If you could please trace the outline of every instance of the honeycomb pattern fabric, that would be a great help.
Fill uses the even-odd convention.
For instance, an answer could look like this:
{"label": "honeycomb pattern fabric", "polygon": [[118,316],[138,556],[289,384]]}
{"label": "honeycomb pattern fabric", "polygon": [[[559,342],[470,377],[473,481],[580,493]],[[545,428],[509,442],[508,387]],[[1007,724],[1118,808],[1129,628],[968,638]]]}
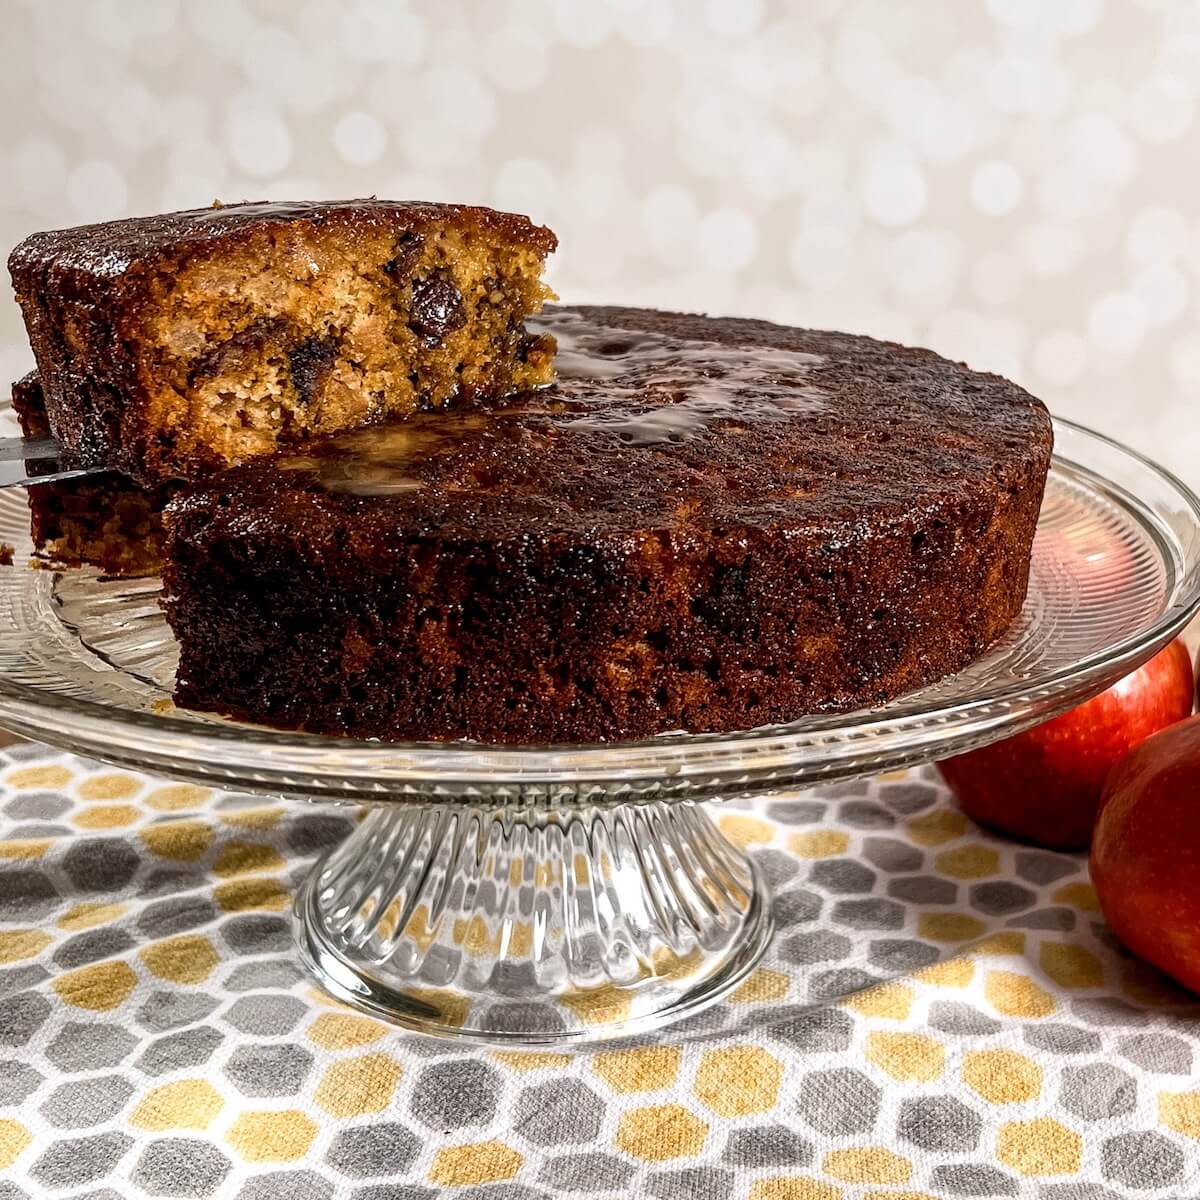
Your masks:
{"label": "honeycomb pattern fabric", "polygon": [[931,1196],[1031,1196],[1043,1200],[1194,1196],[1200,1188],[1200,1092],[1195,1075],[1200,1006],[1115,948],[1101,922],[1082,860],[1005,843],[973,828],[928,771],[842,785],[721,811],[723,830],[757,856],[775,886],[778,934],[765,962],[724,1004],[652,1039],[575,1052],[490,1052],[411,1037],[324,999],[300,975],[290,950],[289,894],[317,855],[350,829],[353,811],[290,805],[155,780],[25,744],[0,755],[0,1197],[232,1197],[238,1200],[424,1200],[443,1195],[506,1200],[564,1196],[708,1200],[823,1200]]}

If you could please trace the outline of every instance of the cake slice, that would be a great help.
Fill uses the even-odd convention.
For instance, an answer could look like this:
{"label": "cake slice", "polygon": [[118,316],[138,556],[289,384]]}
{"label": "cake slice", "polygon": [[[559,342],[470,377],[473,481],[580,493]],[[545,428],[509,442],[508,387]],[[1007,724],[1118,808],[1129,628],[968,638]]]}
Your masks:
{"label": "cake slice", "polygon": [[41,378],[48,421],[69,463],[112,466],[146,486],[199,475],[272,452],[280,441],[344,430],[447,402],[487,400],[546,383],[553,377],[552,341],[527,335],[524,320],[550,294],[539,277],[556,236],[522,216],[475,207],[368,199],[345,202],[235,204],[34,234],[13,250],[9,266]]}
{"label": "cake slice", "polygon": [[[148,489],[114,471],[99,475],[39,484],[26,489],[31,516],[31,538],[39,558],[54,565],[73,567],[92,564],[108,575],[141,576],[157,573],[161,564],[163,507],[178,491],[180,484],[171,481]],[[24,435],[38,439],[51,434],[38,373],[31,372],[12,386],[12,404]]]}

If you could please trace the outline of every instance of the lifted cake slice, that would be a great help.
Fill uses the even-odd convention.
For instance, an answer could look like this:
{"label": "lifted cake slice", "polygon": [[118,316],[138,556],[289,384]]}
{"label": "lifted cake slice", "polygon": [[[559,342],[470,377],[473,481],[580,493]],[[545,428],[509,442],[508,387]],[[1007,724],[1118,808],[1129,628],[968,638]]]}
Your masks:
{"label": "lifted cake slice", "polygon": [[[115,471],[97,475],[43,483],[26,488],[31,517],[31,536],[38,559],[52,565],[74,567],[92,564],[108,575],[137,576],[156,574],[160,568],[163,531],[162,510],[182,485],[174,481],[146,489]],[[47,437],[50,432],[40,380],[34,371],[12,385],[12,405],[24,434],[32,438]]]}
{"label": "lifted cake slice", "polygon": [[113,466],[148,486],[176,477],[190,478],[271,452],[280,441],[348,429],[452,400],[487,400],[551,381],[552,340],[527,335],[524,320],[550,294],[540,279],[545,258],[556,246],[555,234],[521,216],[474,207],[367,199],[347,202],[263,203],[229,205],[34,234],[17,247],[8,262],[41,377],[50,426],[70,462]]}

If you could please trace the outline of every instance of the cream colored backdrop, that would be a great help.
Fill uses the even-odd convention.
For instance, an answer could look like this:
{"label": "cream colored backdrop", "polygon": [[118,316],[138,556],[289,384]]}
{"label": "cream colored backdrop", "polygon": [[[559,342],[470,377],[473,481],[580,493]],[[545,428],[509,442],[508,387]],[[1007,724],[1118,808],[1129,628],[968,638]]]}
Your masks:
{"label": "cream colored backdrop", "polygon": [[[1194,394],[1200,386],[1200,122],[1200,5],[1182,0],[478,0],[0,0],[0,240],[6,247],[34,229],[243,198],[383,196],[473,201],[525,211],[553,226],[562,239],[552,278],[563,296],[762,316],[916,342],[1016,378],[1060,412],[1130,440],[1200,485]],[[0,368],[11,378],[30,363],[15,305],[0,308]]]}

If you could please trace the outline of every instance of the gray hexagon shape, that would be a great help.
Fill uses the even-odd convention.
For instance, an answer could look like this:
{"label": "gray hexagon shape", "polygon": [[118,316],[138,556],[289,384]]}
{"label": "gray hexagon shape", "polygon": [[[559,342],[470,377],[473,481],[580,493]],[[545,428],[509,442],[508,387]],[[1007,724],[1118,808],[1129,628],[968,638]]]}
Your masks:
{"label": "gray hexagon shape", "polygon": [[999,1032],[1002,1027],[1000,1022],[966,1003],[955,1001],[937,1001],[930,1006],[929,1019],[930,1026],[948,1033],[967,1036],[980,1036],[989,1035]]}
{"label": "gray hexagon shape", "polygon": [[164,1032],[200,1022],[216,1008],[219,1001],[204,993],[189,990],[167,991],[153,991],[138,1009],[136,1018],[141,1026],[154,1032]]}
{"label": "gray hexagon shape", "polygon": [[836,1000],[875,985],[881,980],[857,968],[846,967],[833,969],[817,973],[810,978],[808,990],[811,998],[820,1001]]}
{"label": "gray hexagon shape", "polygon": [[34,1163],[29,1174],[44,1186],[62,1191],[88,1184],[109,1175],[133,1143],[133,1139],[125,1134],[112,1131],[83,1137],[53,1142]]}
{"label": "gray hexagon shape", "polygon": [[568,1154],[544,1162],[538,1180],[547,1184],[558,1193],[584,1191],[612,1191],[625,1187],[635,1172],[635,1168],[631,1164],[611,1155],[594,1152],[579,1154]]}
{"label": "gray hexagon shape", "polygon": [[802,1118],[820,1132],[835,1136],[867,1133],[873,1128],[880,1109],[882,1092],[864,1073],[850,1068],[835,1068],[809,1074],[800,1081],[796,1106]]}
{"label": "gray hexagon shape", "polygon": [[876,880],[876,874],[870,868],[855,860],[834,858],[819,861],[813,864],[808,877],[809,882],[829,892],[837,894],[850,894],[870,892],[873,888]]}
{"label": "gray hexagon shape", "polygon": [[975,1149],[982,1131],[982,1120],[972,1109],[954,1097],[946,1095],[911,1098],[904,1100],[900,1107],[897,1126],[901,1138],[929,1151],[961,1153]]}
{"label": "gray hexagon shape", "polygon": [[62,858],[61,867],[76,890],[87,893],[120,891],[132,880],[140,864],[139,855],[124,838],[107,837],[103,838],[88,838],[75,843]]}
{"label": "gray hexagon shape", "polygon": [[820,913],[823,903],[821,896],[816,893],[799,888],[780,893],[775,898],[772,910],[776,925],[782,928],[815,920]]}
{"label": "gray hexagon shape", "polygon": [[774,1167],[805,1167],[813,1161],[814,1145],[783,1125],[731,1130],[722,1158],[726,1162],[738,1168],[751,1169]]}
{"label": "gray hexagon shape", "polygon": [[937,876],[921,875],[910,875],[890,880],[887,887],[887,894],[896,899],[915,904],[950,905],[956,903],[958,898],[958,886],[955,882]]}
{"label": "gray hexagon shape", "polygon": [[923,852],[907,843],[891,838],[874,836],[864,839],[862,846],[863,856],[876,867],[888,873],[906,873],[920,870],[924,862]]}
{"label": "gray hexagon shape", "polygon": [[40,792],[17,794],[5,807],[4,812],[14,821],[36,820],[53,821],[71,809],[73,803],[66,797],[56,793]]}
{"label": "gray hexagon shape", "polygon": [[225,990],[237,993],[269,988],[288,988],[302,977],[301,969],[289,959],[270,959],[261,961],[241,963],[232,970],[224,984]]}
{"label": "gray hexagon shape", "polygon": [[661,1200],[727,1200],[732,1195],[735,1177],[733,1172],[727,1169],[710,1165],[656,1172],[647,1178],[645,1186],[649,1195]]}
{"label": "gray hexagon shape", "polygon": [[307,1005],[298,998],[282,993],[258,993],[240,997],[222,1016],[223,1020],[243,1033],[258,1036],[276,1036],[288,1033],[302,1020],[308,1010]]}
{"label": "gray hexagon shape", "polygon": [[827,812],[827,804],[818,800],[777,801],[769,805],[768,814],[772,819],[781,823],[794,825],[811,824],[824,820]]}
{"label": "gray hexagon shape", "polygon": [[988,1197],[1017,1195],[1018,1185],[1015,1179],[996,1168],[986,1164],[962,1164],[935,1167],[931,1175],[931,1181],[935,1188],[954,1195]]}
{"label": "gray hexagon shape", "polygon": [[406,1170],[417,1157],[421,1148],[421,1142],[411,1131],[396,1123],[378,1123],[370,1125],[343,1129],[335,1137],[326,1154],[326,1161],[342,1174],[355,1178],[398,1174]]}
{"label": "gray hexagon shape", "polygon": [[288,924],[283,918],[266,914],[245,914],[226,921],[221,927],[221,937],[237,954],[254,955],[270,953],[288,949],[291,944],[290,930]]}
{"label": "gray hexagon shape", "polygon": [[454,1059],[425,1067],[416,1080],[410,1102],[410,1112],[427,1126],[440,1130],[459,1129],[463,1127],[488,1124],[494,1116],[501,1086],[499,1078],[494,1070],[477,1059]]}
{"label": "gray hexagon shape", "polygon": [[50,880],[42,871],[30,868],[17,868],[7,867],[0,875],[0,919],[19,921],[38,921],[48,916],[60,901],[59,894]]}
{"label": "gray hexagon shape", "polygon": [[515,1106],[512,1128],[534,1144],[541,1146],[577,1144],[591,1142],[598,1135],[604,1112],[603,1102],[592,1089],[578,1079],[565,1078],[551,1080],[528,1088],[521,1093]]}
{"label": "gray hexagon shape", "polygon": [[160,939],[176,935],[216,920],[217,914],[216,906],[207,898],[192,894],[157,901],[144,907],[138,919],[138,929],[142,936],[148,940]]}
{"label": "gray hexagon shape", "polygon": [[53,956],[54,963],[66,971],[107,958],[119,956],[132,948],[136,944],[133,938],[123,930],[113,927],[103,927],[77,934],[59,945]]}
{"label": "gray hexagon shape", "polygon": [[980,912],[994,916],[1006,916],[1027,908],[1034,904],[1037,897],[1033,891],[1013,882],[1005,880],[995,880],[975,884],[969,890],[969,899],[971,906]]}
{"label": "gray hexagon shape", "polygon": [[223,1066],[224,1072],[244,1095],[259,1097],[293,1096],[299,1092],[313,1064],[313,1055],[305,1047],[288,1043],[255,1043],[238,1046]]}
{"label": "gray hexagon shape", "polygon": [[88,1128],[109,1120],[124,1108],[134,1090],[132,1085],[122,1076],[111,1075],[65,1082],[56,1087],[41,1105],[39,1111],[52,1126],[63,1129]]}
{"label": "gray hexagon shape", "polygon": [[1100,1035],[1090,1030],[1066,1024],[1055,1023],[1029,1026],[1024,1031],[1024,1038],[1031,1046],[1058,1054],[1068,1055],[1098,1052],[1103,1044]]}
{"label": "gray hexagon shape", "polygon": [[1191,1046],[1184,1039],[1160,1033],[1146,1033],[1123,1038],[1118,1047],[1119,1053],[1131,1062],[1147,1071],[1166,1074],[1181,1075],[1189,1074],[1192,1066],[1193,1056]]}
{"label": "gray hexagon shape", "polygon": [[233,1165],[214,1145],[196,1138],[170,1137],[153,1141],[145,1147],[133,1171],[132,1181],[152,1196],[200,1198],[215,1196]]}
{"label": "gray hexagon shape", "polygon": [[147,1047],[134,1065],[146,1074],[157,1075],[176,1070],[196,1067],[206,1063],[223,1040],[220,1032],[210,1026],[197,1026],[158,1038]]}
{"label": "gray hexagon shape", "polygon": [[915,939],[877,939],[870,943],[868,957],[870,964],[892,975],[910,973],[937,962],[941,956],[939,948]]}
{"label": "gray hexagon shape", "polygon": [[137,1039],[123,1028],[113,1024],[72,1022],[65,1025],[47,1047],[46,1056],[54,1066],[64,1073],[76,1073],[81,1071],[114,1067],[128,1057],[138,1045]]}
{"label": "gray hexagon shape", "polygon": [[0,1065],[0,1105],[14,1107],[23,1104],[26,1099],[35,1092],[42,1081],[43,1076],[31,1066],[18,1060],[1,1060]]}
{"label": "gray hexagon shape", "polygon": [[1128,1188],[1143,1190],[1166,1187],[1179,1181],[1184,1171],[1185,1159],[1181,1150],[1164,1136],[1153,1131],[1140,1131],[1121,1134],[1105,1140],[1101,1148],[1101,1165],[1105,1177]]}
{"label": "gray hexagon shape", "polygon": [[857,930],[877,930],[884,931],[900,929],[904,925],[905,909],[900,903],[880,897],[864,899],[839,901],[833,908],[832,919],[836,922]]}
{"label": "gray hexagon shape", "polygon": [[894,814],[886,808],[870,800],[863,799],[847,801],[840,806],[838,812],[839,821],[856,829],[871,830],[889,829],[894,827],[896,819]]}
{"label": "gray hexagon shape", "polygon": [[1059,1102],[1070,1112],[1087,1121],[1104,1120],[1125,1115],[1137,1108],[1137,1083],[1130,1075],[1109,1063],[1097,1062],[1067,1068],[1063,1071]]}
{"label": "gray hexagon shape", "polygon": [[300,1170],[296,1171],[277,1171],[257,1176],[247,1181],[236,1195],[238,1200],[331,1200],[334,1193],[334,1182],[312,1171]]}
{"label": "gray hexagon shape", "polygon": [[852,949],[852,942],[847,936],[828,930],[819,929],[794,935],[781,943],[780,953],[785,961],[799,965],[842,960],[849,955]]}
{"label": "gray hexagon shape", "polygon": [[25,1046],[49,1016],[52,1006],[45,997],[35,992],[23,992],[0,999],[0,1046],[17,1047]]}
{"label": "gray hexagon shape", "polygon": [[853,1020],[847,1012],[833,1008],[815,1008],[805,1005],[790,1005],[762,1011],[753,1015],[754,1023],[763,1025],[768,1035],[787,1044],[800,1053],[809,1054],[839,1052],[849,1047],[853,1029]]}

